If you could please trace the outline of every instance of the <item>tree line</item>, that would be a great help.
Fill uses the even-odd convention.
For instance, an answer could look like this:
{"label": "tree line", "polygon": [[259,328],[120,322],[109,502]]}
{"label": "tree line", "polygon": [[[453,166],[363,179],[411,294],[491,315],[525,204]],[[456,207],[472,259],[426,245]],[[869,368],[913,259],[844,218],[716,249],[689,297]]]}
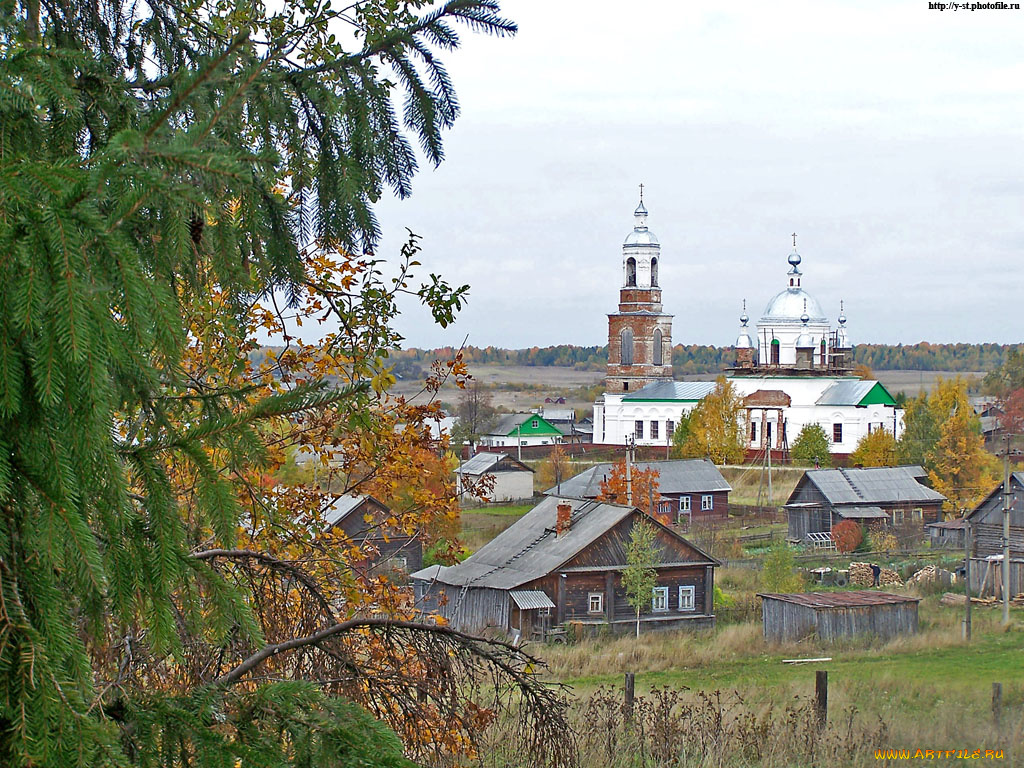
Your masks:
{"label": "tree line", "polygon": [[[987,343],[976,344],[960,343],[937,344],[922,342],[915,344],[862,344],[854,348],[852,361],[876,370],[907,370],[964,372],[991,371],[1003,365],[1012,351],[1018,350],[1019,345]],[[570,367],[580,370],[603,370],[607,364],[607,346],[581,346],[565,344],[555,346],[508,349],[492,346],[483,347],[467,346],[460,351],[466,364],[499,364],[521,366],[549,366]],[[734,348],[694,344],[678,344],[673,347],[672,363],[674,375],[718,373],[734,363]],[[414,364],[420,367],[427,366],[435,359],[451,359],[459,350],[451,346],[434,349],[412,348],[394,352],[392,358],[397,368],[402,369]]]}

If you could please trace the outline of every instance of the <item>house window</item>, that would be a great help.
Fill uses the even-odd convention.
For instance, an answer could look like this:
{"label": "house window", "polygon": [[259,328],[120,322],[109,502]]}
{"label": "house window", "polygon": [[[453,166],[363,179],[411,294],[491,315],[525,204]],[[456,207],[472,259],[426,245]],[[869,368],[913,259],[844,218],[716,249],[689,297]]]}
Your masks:
{"label": "house window", "polygon": [[923,508],[914,508],[912,511],[912,518],[917,521],[923,521]]}
{"label": "house window", "polygon": [[605,596],[601,593],[589,593],[588,600],[588,613],[593,614],[599,614],[604,612],[603,603],[603,598]]}
{"label": "house window", "polygon": [[643,439],[644,433],[643,424],[645,423],[641,420],[635,420],[635,435],[636,439]]}
{"label": "house window", "polygon": [[684,495],[679,497],[679,512],[690,512],[691,506],[691,497],[688,495]]}
{"label": "house window", "polygon": [[832,429],[832,441],[837,444],[843,442],[843,427],[842,423],[834,423]]}
{"label": "house window", "polygon": [[652,612],[666,612],[668,609],[668,587],[654,587],[652,591]]}
{"label": "house window", "polygon": [[650,437],[653,441],[659,438],[659,421],[651,421],[651,428],[650,426],[651,433]]}
{"label": "house window", "polygon": [[535,419],[531,421],[531,429],[535,430],[539,428],[539,421]]}
{"label": "house window", "polygon": [[678,611],[693,611],[695,608],[695,586],[679,586],[678,591]]}
{"label": "house window", "polygon": [[408,567],[408,561],[406,557],[402,556],[396,556],[391,559],[391,564],[393,569],[401,571],[407,571]]}
{"label": "house window", "polygon": [[713,510],[713,495],[709,494],[706,494],[701,496],[701,507],[702,511]]}

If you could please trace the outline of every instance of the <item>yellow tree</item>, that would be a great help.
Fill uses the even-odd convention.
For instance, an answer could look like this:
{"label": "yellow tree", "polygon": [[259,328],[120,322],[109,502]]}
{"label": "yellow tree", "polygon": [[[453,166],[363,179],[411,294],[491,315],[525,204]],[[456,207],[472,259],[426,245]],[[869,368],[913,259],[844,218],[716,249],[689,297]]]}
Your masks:
{"label": "yellow tree", "polygon": [[998,459],[985,449],[979,421],[968,401],[966,383],[958,377],[940,381],[936,389],[928,398],[928,408],[938,427],[938,437],[928,454],[930,479],[934,488],[947,497],[946,511],[957,512],[972,508],[998,483],[999,473]]}
{"label": "yellow tree", "polygon": [[546,490],[568,479],[572,475],[571,460],[566,454],[561,444],[556,444],[545,459],[541,461],[537,469],[537,479],[541,486],[541,490]]}
{"label": "yellow tree", "polygon": [[848,459],[850,466],[873,467],[895,466],[897,443],[892,434],[884,429],[876,429],[862,437]]}
{"label": "yellow tree", "polygon": [[742,460],[744,453],[744,435],[740,420],[743,410],[743,401],[732,384],[723,375],[717,378],[715,389],[701,400],[690,413],[688,419],[688,434],[677,454],[684,458],[694,458],[705,457],[717,464],[734,463]]}
{"label": "yellow tree", "polygon": [[[627,505],[627,499],[631,494],[633,506],[653,513],[657,511],[657,507],[660,496],[658,490],[660,473],[653,467],[643,469],[634,464],[630,469],[630,490],[627,490],[626,471],[626,461],[622,460],[613,465],[608,476],[601,481],[598,500]],[[653,502],[653,509],[649,509]]]}

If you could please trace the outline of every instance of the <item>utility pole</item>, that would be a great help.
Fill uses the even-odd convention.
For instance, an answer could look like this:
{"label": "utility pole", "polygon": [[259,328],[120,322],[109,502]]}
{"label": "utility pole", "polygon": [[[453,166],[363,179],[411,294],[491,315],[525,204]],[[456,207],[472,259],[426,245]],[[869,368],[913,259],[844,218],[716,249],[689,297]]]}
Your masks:
{"label": "utility pole", "polygon": [[627,439],[626,454],[626,481],[627,505],[633,506],[632,483],[632,452],[635,441],[635,437],[631,437]]}
{"label": "utility pole", "polygon": [[1010,500],[1011,496],[1009,466],[1009,444],[1010,436],[1008,433],[1005,437],[1004,464],[1003,522],[1003,559],[1002,566],[1003,588],[1003,605],[1002,618],[1004,626],[1009,626],[1010,586]]}
{"label": "utility pole", "polygon": [[522,440],[521,442],[521,422],[517,426],[516,430],[517,432],[517,460],[521,462],[522,458],[521,451]]}
{"label": "utility pole", "polygon": [[964,627],[964,638],[967,642],[971,640],[971,584],[970,580],[971,574],[971,530],[969,524],[965,526],[965,591],[966,597]]}

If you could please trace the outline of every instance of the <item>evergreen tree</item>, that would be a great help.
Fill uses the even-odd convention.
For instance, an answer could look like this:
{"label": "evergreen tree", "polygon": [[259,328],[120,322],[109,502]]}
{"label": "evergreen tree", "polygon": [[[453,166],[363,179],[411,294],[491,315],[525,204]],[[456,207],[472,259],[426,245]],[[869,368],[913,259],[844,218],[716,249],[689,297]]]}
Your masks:
{"label": "evergreen tree", "polygon": [[816,466],[823,467],[831,467],[832,463],[829,440],[823,428],[818,424],[807,424],[802,428],[792,446],[790,452],[794,465],[811,467]]}
{"label": "evergreen tree", "polygon": [[[291,545],[271,538],[265,552],[240,547],[256,541],[271,488],[246,481],[280,451],[272,430],[342,412],[347,420],[332,438],[352,449],[406,436],[368,430],[370,397],[388,384],[386,357],[399,338],[390,326],[397,292],[413,293],[443,326],[452,320],[466,293],[436,277],[413,287],[414,243],[407,247],[395,286],[385,286],[370,254],[378,230],[370,204],[388,189],[405,197],[418,163],[414,142],[431,164],[442,160],[442,133],[458,115],[457,99],[436,51],[457,47],[453,21],[500,35],[515,31],[490,0],[454,0],[436,8],[378,1],[340,7],[305,1],[272,13],[259,4],[29,1],[0,13],[0,265],[6,300],[0,306],[0,629],[0,766],[405,765],[397,738],[338,692],[358,691],[338,674],[358,681],[373,712],[415,711],[416,687],[387,686],[397,645],[412,651],[402,672],[421,670],[425,700],[465,711],[460,694],[425,682],[466,674],[492,663],[512,675],[525,700],[560,709],[499,647],[399,621],[339,617],[306,571],[274,553]],[[344,329],[303,378],[276,386],[247,380],[250,322],[261,297],[268,297],[267,323],[283,318],[277,297],[292,305],[309,297]],[[316,381],[329,359],[344,361],[337,388]],[[353,632],[377,654],[343,642]],[[277,364],[296,352],[288,338]],[[307,601],[290,614],[296,590]],[[289,589],[268,596],[269,582]]]}

